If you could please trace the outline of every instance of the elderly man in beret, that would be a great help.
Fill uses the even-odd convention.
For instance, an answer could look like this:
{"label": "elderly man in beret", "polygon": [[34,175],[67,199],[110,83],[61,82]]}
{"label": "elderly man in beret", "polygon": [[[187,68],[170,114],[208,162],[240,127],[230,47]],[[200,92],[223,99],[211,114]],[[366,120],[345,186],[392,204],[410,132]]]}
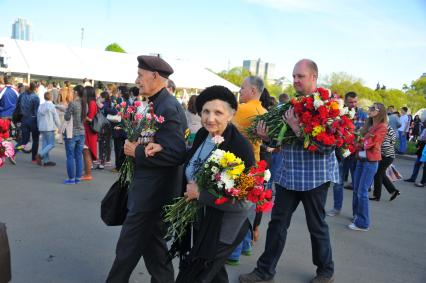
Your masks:
{"label": "elderly man in beret", "polygon": [[126,141],[124,148],[125,155],[135,157],[134,177],[129,187],[128,202],[128,213],[123,225],[116,249],[116,257],[106,282],[128,282],[131,274],[142,256],[153,283],[163,283],[174,282],[174,272],[172,264],[168,259],[168,251],[165,239],[166,228],[162,218],[162,210],[163,206],[170,203],[172,199],[178,196],[180,191],[181,177],[183,173],[181,165],[184,161],[186,148],[184,134],[187,127],[183,108],[173,96],[166,89],[169,75],[174,71],[167,62],[157,56],[138,56],[138,76],[135,82],[139,89],[140,93],[153,103],[155,115],[161,115],[165,118],[165,122],[161,124],[155,135],[155,142],[162,146],[162,151],[152,157],[145,156],[145,145]]}

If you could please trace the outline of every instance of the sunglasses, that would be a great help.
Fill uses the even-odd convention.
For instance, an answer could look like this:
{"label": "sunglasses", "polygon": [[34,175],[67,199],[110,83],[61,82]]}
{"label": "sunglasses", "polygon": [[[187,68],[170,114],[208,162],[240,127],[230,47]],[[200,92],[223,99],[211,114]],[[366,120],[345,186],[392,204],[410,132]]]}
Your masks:
{"label": "sunglasses", "polygon": [[369,111],[379,111],[380,109],[375,106],[370,106],[369,109]]}

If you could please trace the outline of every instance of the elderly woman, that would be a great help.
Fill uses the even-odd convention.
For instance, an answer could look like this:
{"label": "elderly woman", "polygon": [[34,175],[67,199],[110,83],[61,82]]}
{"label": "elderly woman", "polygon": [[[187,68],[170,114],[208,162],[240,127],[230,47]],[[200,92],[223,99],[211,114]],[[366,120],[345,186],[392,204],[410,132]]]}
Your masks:
{"label": "elderly woman", "polygon": [[[255,208],[253,204],[242,200],[234,203],[226,203],[219,205],[214,204],[215,197],[195,184],[195,175],[216,147],[212,140],[214,136],[221,135],[225,141],[219,145],[220,149],[231,152],[244,161],[246,168],[254,165],[255,161],[252,148],[248,142],[231,122],[238,105],[235,97],[230,90],[222,86],[213,86],[203,90],[196,101],[197,112],[201,115],[202,128],[196,134],[193,145],[187,154],[185,169],[184,195],[188,201],[197,200],[203,207],[200,219],[193,227],[194,241],[190,241],[190,235],[183,241],[179,251],[182,259],[179,273],[176,282],[228,282],[228,277],[225,267],[225,263],[228,257],[243,239],[247,232],[252,226],[255,215]],[[151,155],[161,150],[161,146],[154,144],[149,144],[146,148],[146,154]]]}

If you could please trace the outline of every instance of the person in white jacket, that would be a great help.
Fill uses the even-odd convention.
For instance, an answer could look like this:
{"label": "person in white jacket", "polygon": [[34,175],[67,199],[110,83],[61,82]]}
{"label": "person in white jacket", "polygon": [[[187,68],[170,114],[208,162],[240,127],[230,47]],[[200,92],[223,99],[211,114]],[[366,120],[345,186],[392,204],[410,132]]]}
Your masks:
{"label": "person in white jacket", "polygon": [[55,144],[55,130],[60,127],[60,123],[59,116],[52,101],[52,93],[47,91],[44,95],[45,102],[39,106],[38,110],[37,115],[38,128],[42,136],[42,148],[40,152],[36,156],[36,160],[38,165],[50,166],[54,166],[57,164],[49,160],[49,152],[54,148]]}

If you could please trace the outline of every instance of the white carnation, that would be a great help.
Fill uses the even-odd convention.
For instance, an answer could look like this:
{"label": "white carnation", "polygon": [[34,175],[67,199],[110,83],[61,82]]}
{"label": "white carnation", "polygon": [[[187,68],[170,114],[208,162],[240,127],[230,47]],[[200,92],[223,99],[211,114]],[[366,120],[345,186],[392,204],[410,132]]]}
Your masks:
{"label": "white carnation", "polygon": [[314,102],[314,106],[316,110],[317,109],[321,106],[325,104],[324,103],[322,100],[316,100],[315,98]]}
{"label": "white carnation", "polygon": [[339,107],[340,112],[340,116],[347,115],[349,111],[350,110],[346,107],[341,108]]}
{"label": "white carnation", "polygon": [[344,158],[349,157],[347,156],[351,155],[351,153],[349,149],[345,149],[342,154]]}
{"label": "white carnation", "polygon": [[270,170],[268,169],[269,170],[265,170],[264,176],[264,180],[267,182],[270,180],[271,176]]}
{"label": "white carnation", "polygon": [[224,185],[226,190],[228,191],[232,188],[234,187],[234,182],[233,178],[226,173],[227,172],[222,172],[221,175],[221,181]]}
{"label": "white carnation", "polygon": [[349,114],[350,119],[353,119],[355,116],[356,112],[354,108],[350,110],[348,114]]}

